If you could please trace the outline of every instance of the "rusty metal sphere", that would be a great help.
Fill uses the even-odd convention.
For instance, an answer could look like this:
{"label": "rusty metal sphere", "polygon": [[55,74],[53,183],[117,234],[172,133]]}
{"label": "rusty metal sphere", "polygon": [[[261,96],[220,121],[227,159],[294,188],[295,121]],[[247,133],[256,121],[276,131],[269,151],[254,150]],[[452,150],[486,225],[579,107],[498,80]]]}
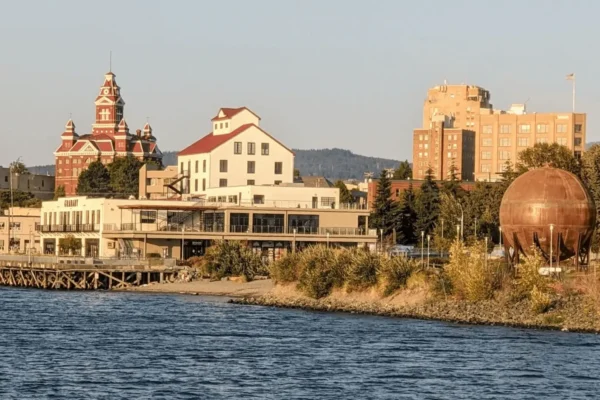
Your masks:
{"label": "rusty metal sphere", "polygon": [[499,215],[502,232],[506,245],[529,254],[533,246],[538,247],[548,260],[550,252],[550,240],[552,232],[553,259],[564,259],[572,257],[584,251],[588,251],[596,220],[596,208],[592,198],[580,180],[573,174],[564,170],[546,166],[528,171],[514,180],[505,193],[502,200]]}

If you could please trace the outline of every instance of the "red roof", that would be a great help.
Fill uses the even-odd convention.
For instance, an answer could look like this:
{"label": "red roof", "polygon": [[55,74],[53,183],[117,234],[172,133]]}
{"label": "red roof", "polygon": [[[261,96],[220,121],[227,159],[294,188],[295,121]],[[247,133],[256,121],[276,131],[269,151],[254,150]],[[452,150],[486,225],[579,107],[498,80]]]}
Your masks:
{"label": "red roof", "polygon": [[251,127],[255,127],[287,150],[294,154],[293,152],[279,141],[256,125],[254,124],[245,124],[228,134],[214,135],[212,132],[186,148],[179,152],[177,156],[182,156],[189,155],[207,153],[212,151],[221,145],[245,131]]}
{"label": "red roof", "polygon": [[102,152],[111,152],[113,151],[113,147],[112,142],[108,142],[98,141],[100,142],[95,142],[96,147]]}
{"label": "red roof", "polygon": [[228,134],[214,135],[212,132],[181,151],[177,154],[180,156],[206,153],[210,152],[221,145],[243,132],[250,127],[256,125],[252,124],[245,124],[236,129]]}
{"label": "red roof", "polygon": [[[240,107],[238,108],[222,108],[220,109],[218,114],[210,121],[217,121],[222,120],[229,119],[241,112],[241,111],[246,110],[248,111],[260,119],[260,117],[246,107]],[[223,117],[219,117],[219,115],[221,111],[226,115]]]}

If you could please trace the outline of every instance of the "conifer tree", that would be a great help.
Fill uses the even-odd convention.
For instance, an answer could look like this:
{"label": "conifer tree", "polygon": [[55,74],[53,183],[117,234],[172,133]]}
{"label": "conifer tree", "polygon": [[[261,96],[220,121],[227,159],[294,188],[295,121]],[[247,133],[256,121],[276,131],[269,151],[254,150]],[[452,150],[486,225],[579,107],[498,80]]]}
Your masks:
{"label": "conifer tree", "polygon": [[382,170],[377,186],[376,195],[373,205],[373,210],[370,217],[370,226],[374,229],[383,230],[383,236],[388,237],[394,234],[395,229],[398,227],[399,205],[397,202],[392,199],[391,185],[391,181],[388,177],[386,170]]}
{"label": "conifer tree", "polygon": [[77,193],[80,195],[84,195],[94,197],[107,197],[112,193],[110,185],[110,176],[106,167],[99,161],[94,161],[79,175],[78,182]]}
{"label": "conifer tree", "polygon": [[439,202],[440,204],[439,189],[437,183],[435,182],[432,169],[429,167],[426,172],[425,178],[416,196],[415,208],[417,216],[415,226],[415,233],[419,236],[421,231],[426,235],[432,233],[439,214]]}
{"label": "conifer tree", "polygon": [[338,188],[340,192],[339,195],[341,205],[342,204],[350,204],[354,202],[354,199],[352,195],[345,184],[342,180],[339,180],[335,182],[334,187]]}
{"label": "conifer tree", "polygon": [[405,244],[412,244],[416,242],[415,227],[416,218],[415,203],[415,194],[412,182],[410,180],[408,189],[404,190],[401,199],[399,213],[399,223],[397,237],[398,243]]}

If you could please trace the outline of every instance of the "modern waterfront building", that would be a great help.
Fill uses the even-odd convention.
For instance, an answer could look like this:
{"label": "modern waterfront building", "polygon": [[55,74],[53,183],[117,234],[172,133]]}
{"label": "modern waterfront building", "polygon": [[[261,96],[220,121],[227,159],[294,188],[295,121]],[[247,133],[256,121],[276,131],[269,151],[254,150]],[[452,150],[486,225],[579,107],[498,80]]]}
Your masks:
{"label": "modern waterfront building", "polygon": [[0,216],[0,254],[19,253],[28,253],[30,248],[32,253],[38,253],[40,250],[40,242],[39,225],[41,212],[39,208],[11,207],[3,212]]}
{"label": "modern waterfront building", "polygon": [[[413,143],[414,178],[420,179],[429,165],[439,173],[438,179],[446,177],[448,162],[454,162],[461,171],[462,179],[491,180],[498,180],[507,160],[515,164],[521,151],[538,143],[558,143],[569,148],[577,158],[585,151],[586,133],[586,114],[569,112],[563,113],[527,113],[525,104],[513,104],[509,110],[495,109],[490,102],[491,96],[489,91],[478,86],[461,84],[457,85],[443,84],[429,89],[423,107],[423,125],[413,132],[413,138],[438,137],[441,133],[440,123],[444,130],[461,130],[465,138],[465,131],[474,132],[473,160],[471,165],[471,141],[458,140],[451,143],[431,143],[421,139]],[[423,147],[428,144],[428,150]],[[450,160],[443,159],[451,156]]]}
{"label": "modern waterfront building", "polygon": [[[341,246],[374,246],[377,241],[376,232],[368,229],[369,210],[351,209],[341,206],[330,199],[340,197],[331,194],[332,188],[309,188],[318,198],[314,203],[292,205],[291,199],[264,198],[262,203],[247,203],[230,197],[236,194],[211,192],[210,201],[134,200],[76,197],[44,202],[42,207],[40,232],[44,253],[61,254],[60,241],[71,235],[80,243],[79,250],[74,253],[90,257],[144,257],[152,253],[165,257],[184,258],[203,254],[214,240],[243,240],[267,259],[273,260],[286,251],[317,243]],[[298,197],[290,188],[271,186],[269,194],[283,198],[285,193],[292,193],[291,197]]]}
{"label": "modern waterfront building", "polygon": [[99,160],[106,165],[113,162],[115,158],[120,157],[132,156],[141,160],[154,160],[159,164],[162,159],[162,154],[157,146],[155,137],[149,122],[144,126],[143,130],[138,129],[135,134],[130,134],[129,129],[124,117],[124,109],[125,103],[120,93],[121,88],[117,85],[114,73],[108,72],[105,76],[103,84],[95,101],[95,121],[90,134],[80,135],[76,132],[74,121],[69,119],[61,136],[61,144],[55,151],[55,164],[56,186],[64,186],[67,197],[75,194],[79,175],[91,162]]}
{"label": "modern waterfront building", "polygon": [[259,127],[260,117],[246,107],[239,108],[221,108],[218,113],[212,120],[212,132],[182,150],[178,155],[179,174],[186,177],[183,192],[193,195],[203,193],[210,188],[251,185],[278,185],[286,183],[293,183],[294,153],[274,137]]}

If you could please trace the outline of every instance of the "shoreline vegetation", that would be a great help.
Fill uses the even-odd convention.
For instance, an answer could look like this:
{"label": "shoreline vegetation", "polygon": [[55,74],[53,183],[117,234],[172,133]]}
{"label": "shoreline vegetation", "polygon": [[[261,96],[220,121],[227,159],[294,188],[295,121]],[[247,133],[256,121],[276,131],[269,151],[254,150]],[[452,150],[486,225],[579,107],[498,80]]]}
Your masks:
{"label": "shoreline vegetation", "polygon": [[[490,325],[596,333],[600,333],[600,283],[593,267],[588,273],[572,271],[556,277],[541,276],[538,272],[544,265],[541,255],[534,251],[513,271],[508,269],[503,261],[489,259],[483,242],[474,242],[468,245],[456,240],[450,250],[450,260],[441,268],[426,268],[417,261],[401,257],[387,257],[360,249],[328,248],[321,246],[310,247],[301,252],[287,254],[264,270],[257,257],[240,242],[217,243],[210,248],[206,256],[190,260],[190,267],[196,271],[198,276],[209,277],[214,281],[196,281],[139,287],[133,291],[229,296],[232,303],[320,311],[343,312],[483,325]],[[254,279],[267,274],[271,279]]]}

